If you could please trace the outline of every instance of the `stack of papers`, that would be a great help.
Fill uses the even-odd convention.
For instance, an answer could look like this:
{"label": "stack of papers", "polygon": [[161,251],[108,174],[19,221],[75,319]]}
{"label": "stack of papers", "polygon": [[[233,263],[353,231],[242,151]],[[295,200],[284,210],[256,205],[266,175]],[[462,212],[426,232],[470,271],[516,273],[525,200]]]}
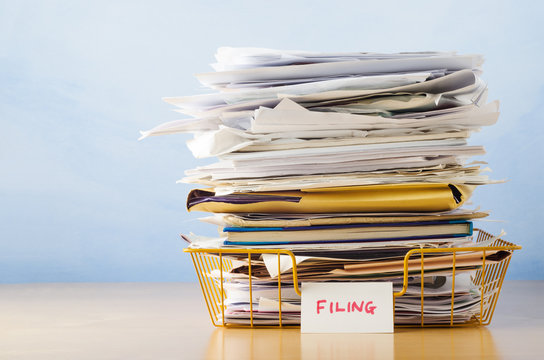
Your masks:
{"label": "stack of papers", "polygon": [[[488,216],[487,212],[463,207],[477,186],[492,183],[482,162],[471,161],[471,157],[485,153],[483,147],[468,145],[467,140],[471,133],[496,122],[499,114],[497,101],[487,102],[487,86],[480,78],[482,59],[481,55],[458,55],[452,52],[423,52],[388,54],[368,53],[320,53],[252,48],[220,48],[216,55],[215,72],[196,75],[202,84],[217,91],[209,94],[165,98],[175,109],[191,118],[168,122],[141,133],[142,137],[189,132],[195,135],[187,144],[196,158],[218,157],[216,162],[188,170],[182,181],[206,186],[189,192],[187,210],[212,212],[204,220],[220,227],[219,237],[211,239],[194,236],[184,236],[192,248],[289,249],[296,255],[299,281],[392,281],[396,287],[402,286],[404,256],[409,249],[472,246],[472,220]],[[408,292],[395,302],[395,322],[400,323],[419,323],[423,315],[425,323],[466,322],[479,310],[480,294],[471,282],[468,274],[481,266],[481,252],[462,252],[456,258],[455,294],[452,298],[452,253],[436,253],[425,256],[424,269],[428,277],[420,278],[421,260],[411,259],[408,265],[410,284]],[[278,269],[278,255],[253,256],[249,265],[247,253],[239,255],[228,255],[237,264],[227,273],[212,272],[206,275],[224,280],[226,323],[249,323],[251,313],[255,324],[277,324],[279,311],[278,274],[282,284],[282,323],[300,322],[300,298],[294,294],[291,259],[285,256]],[[486,253],[486,263],[501,261],[508,253],[498,251]],[[421,314],[421,281],[424,285],[425,313]],[[249,298],[250,265],[254,299]]]}

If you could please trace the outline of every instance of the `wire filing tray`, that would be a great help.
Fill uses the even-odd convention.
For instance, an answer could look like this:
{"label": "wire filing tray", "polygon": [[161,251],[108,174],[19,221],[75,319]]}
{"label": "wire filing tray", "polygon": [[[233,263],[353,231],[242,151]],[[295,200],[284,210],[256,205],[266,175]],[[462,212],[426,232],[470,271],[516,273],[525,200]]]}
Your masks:
{"label": "wire filing tray", "polygon": [[[511,257],[509,256],[502,260],[491,264],[486,264],[486,252],[499,250],[511,252],[521,249],[521,247],[498,238],[489,246],[462,247],[456,248],[441,248],[413,249],[407,252],[404,258],[403,286],[401,290],[393,293],[393,307],[397,298],[403,296],[408,289],[409,263],[410,258],[419,258],[421,262],[420,273],[421,279],[425,277],[424,260],[426,254],[435,253],[447,253],[452,255],[452,298],[449,324],[424,324],[424,281],[421,281],[421,314],[419,324],[401,325],[395,326],[407,326],[438,327],[488,325],[491,321],[501,288]],[[251,257],[255,254],[277,254],[279,270],[280,266],[280,255],[286,255],[290,257],[292,262],[292,279],[295,292],[300,296],[301,292],[298,282],[297,267],[295,257],[291,251],[282,249],[237,249],[183,249],[191,255],[213,326],[221,327],[275,327],[294,326],[282,324],[282,317],[281,274],[278,275],[277,283],[279,304],[279,325],[264,325],[254,324],[253,310]],[[454,323],[454,308],[456,261],[456,253],[467,251],[476,251],[482,253],[482,263],[481,267],[472,278],[473,283],[480,288],[480,311],[467,322],[461,323]],[[231,270],[233,266],[232,261],[224,256],[231,254],[247,254],[248,260],[250,311],[250,325],[230,324],[225,322],[225,308],[224,301],[226,296],[223,287],[224,280],[223,273]],[[492,238],[491,234],[479,229],[475,229],[476,244]],[[210,275],[213,270],[219,270],[220,280],[219,285]]]}

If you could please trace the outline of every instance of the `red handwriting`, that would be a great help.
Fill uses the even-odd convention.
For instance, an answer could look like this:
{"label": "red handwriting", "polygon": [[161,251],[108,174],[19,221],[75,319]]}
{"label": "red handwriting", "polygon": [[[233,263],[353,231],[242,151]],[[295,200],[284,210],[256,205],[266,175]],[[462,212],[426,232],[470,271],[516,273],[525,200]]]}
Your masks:
{"label": "red handwriting", "polygon": [[[341,302],[337,301],[333,301],[329,302],[329,313],[348,312],[357,312],[361,313],[365,312],[367,314],[374,315],[374,311],[378,307],[373,305],[373,301],[366,301],[361,300],[360,302],[354,301]],[[316,301],[316,310],[318,315],[325,309],[327,304],[328,300],[322,299]]]}

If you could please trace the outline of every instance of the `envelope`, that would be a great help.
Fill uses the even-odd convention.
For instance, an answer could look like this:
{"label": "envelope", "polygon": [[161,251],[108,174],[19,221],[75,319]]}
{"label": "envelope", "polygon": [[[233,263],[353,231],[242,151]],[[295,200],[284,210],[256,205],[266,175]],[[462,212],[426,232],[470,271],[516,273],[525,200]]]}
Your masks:
{"label": "envelope", "polygon": [[238,193],[216,196],[212,189],[195,189],[188,194],[187,207],[189,211],[203,211],[215,213],[337,213],[394,212],[432,212],[452,210],[460,206],[469,198],[475,186],[440,183],[426,184],[418,183],[414,184],[395,184],[307,189],[296,191]]}

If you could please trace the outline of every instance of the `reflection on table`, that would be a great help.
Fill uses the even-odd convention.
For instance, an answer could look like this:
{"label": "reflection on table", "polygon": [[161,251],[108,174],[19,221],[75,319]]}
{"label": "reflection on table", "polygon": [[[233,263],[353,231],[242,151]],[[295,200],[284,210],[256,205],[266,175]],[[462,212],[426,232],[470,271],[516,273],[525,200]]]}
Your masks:
{"label": "reflection on table", "polygon": [[301,334],[299,328],[271,329],[255,329],[217,328],[210,337],[206,357],[210,359],[236,360],[243,359],[307,359],[330,358],[392,359],[396,357],[423,358],[427,357],[432,358],[448,354],[453,358],[458,358],[466,356],[472,358],[493,358],[498,356],[495,344],[490,331],[485,327],[461,327],[457,328],[396,328],[394,334]]}

